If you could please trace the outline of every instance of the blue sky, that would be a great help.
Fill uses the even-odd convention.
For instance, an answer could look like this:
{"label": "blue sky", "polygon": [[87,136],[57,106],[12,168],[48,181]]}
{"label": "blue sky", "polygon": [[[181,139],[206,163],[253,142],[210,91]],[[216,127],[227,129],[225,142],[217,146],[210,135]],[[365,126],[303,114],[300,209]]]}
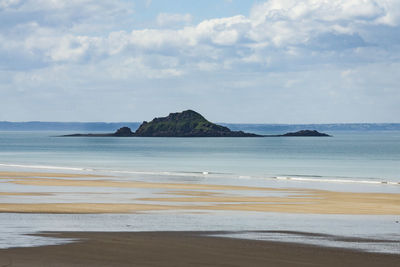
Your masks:
{"label": "blue sky", "polygon": [[190,108],[200,112],[212,121],[223,122],[274,123],[392,122],[400,122],[400,0],[271,0],[267,1],[211,0],[200,1],[124,0],[0,0],[0,120],[17,121],[139,121]]}
{"label": "blue sky", "polygon": [[178,0],[174,1],[156,0],[149,1],[145,0],[141,1],[137,1],[134,5],[135,10],[137,10],[137,21],[146,20],[148,23],[152,23],[157,16],[161,13],[178,14],[191,14],[193,17],[193,22],[198,23],[206,19],[211,19],[221,17],[230,17],[239,14],[248,15],[251,8],[256,1],[230,0],[206,0],[198,1]]}

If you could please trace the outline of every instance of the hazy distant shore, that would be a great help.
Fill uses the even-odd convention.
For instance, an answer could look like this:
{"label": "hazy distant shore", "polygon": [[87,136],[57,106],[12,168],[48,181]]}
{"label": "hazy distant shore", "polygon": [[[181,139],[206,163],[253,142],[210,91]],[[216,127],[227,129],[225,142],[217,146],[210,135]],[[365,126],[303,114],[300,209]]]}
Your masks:
{"label": "hazy distant shore", "polygon": [[[320,131],[396,131],[400,130],[400,123],[338,123],[316,124],[287,124],[235,123],[218,123],[224,126],[228,127],[232,130],[237,131],[241,130],[263,134],[272,133],[284,133],[290,131],[296,131],[304,129],[314,129]],[[134,131],[140,126],[141,122],[42,122],[38,121],[26,122],[18,122],[0,121],[0,131],[68,131],[91,132],[95,131],[112,132],[124,126],[131,128]]]}
{"label": "hazy distant shore", "polygon": [[374,266],[398,266],[400,255],[370,253],[334,248],[321,247],[291,243],[235,239],[205,236],[204,233],[188,232],[142,232],[136,233],[130,232],[67,232],[65,233],[49,233],[43,235],[59,237],[79,239],[78,242],[62,245],[22,248],[0,249],[0,266],[76,266],[173,266],[288,266],[361,266],[365,267]]}

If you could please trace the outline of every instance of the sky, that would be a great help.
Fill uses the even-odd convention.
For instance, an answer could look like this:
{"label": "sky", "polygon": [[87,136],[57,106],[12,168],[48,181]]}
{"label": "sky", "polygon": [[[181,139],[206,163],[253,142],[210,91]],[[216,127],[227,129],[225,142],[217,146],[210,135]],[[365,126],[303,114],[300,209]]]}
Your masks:
{"label": "sky", "polygon": [[154,117],[188,109],[196,110],[211,121],[237,123],[338,123],[361,122],[400,122],[400,0],[274,0],[262,1],[226,0],[30,0],[0,0],[0,121],[101,121],[110,122],[150,120]]}

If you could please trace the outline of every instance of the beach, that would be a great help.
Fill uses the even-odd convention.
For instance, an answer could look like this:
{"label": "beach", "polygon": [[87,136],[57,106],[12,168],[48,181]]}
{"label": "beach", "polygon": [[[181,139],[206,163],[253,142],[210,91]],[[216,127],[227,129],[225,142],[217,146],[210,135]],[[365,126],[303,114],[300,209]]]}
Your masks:
{"label": "beach", "polygon": [[[177,183],[159,183],[139,181],[128,181],[119,179],[115,177],[103,177],[87,175],[60,173],[4,172],[0,172],[0,180],[7,180],[2,184],[6,183],[24,186],[52,187],[57,192],[57,187],[62,188],[69,187],[73,189],[81,187],[88,188],[120,188],[136,190],[157,189],[157,194],[151,194],[151,191],[146,191],[153,197],[136,197],[132,194],[126,203],[108,203],[104,202],[96,203],[79,202],[79,198],[75,198],[76,203],[0,203],[0,212],[41,213],[125,213],[143,211],[176,210],[194,211],[199,210],[224,210],[315,214],[384,215],[400,215],[400,194],[390,193],[369,193],[339,192],[323,190],[294,188],[279,188],[221,185]],[[3,197],[21,194],[28,196],[34,201],[34,197],[43,198],[44,195],[57,194],[52,191],[18,193],[14,192],[2,192]],[[88,177],[97,178],[96,180],[83,180]],[[254,192],[263,195],[254,197]],[[274,196],[279,192],[282,196]]]}
{"label": "beach", "polygon": [[[121,231],[132,235],[133,240],[142,232],[152,232],[151,236],[156,236],[158,232],[171,232],[167,238],[174,237],[172,233],[186,231],[200,231],[190,238],[198,238],[207,243],[216,240],[233,240],[240,243],[239,239],[267,242],[272,247],[276,241],[310,245],[314,247],[335,247],[368,252],[396,253],[399,243],[395,234],[399,227],[397,219],[400,214],[400,194],[390,192],[359,192],[335,191],[297,187],[287,187],[275,182],[256,186],[237,185],[227,182],[223,184],[200,182],[158,182],[118,175],[58,172],[2,171],[0,175],[1,190],[0,195],[0,217],[6,238],[0,246],[7,250],[17,246],[42,246],[53,249],[52,245],[69,248],[69,242],[82,242],[110,231],[115,232]],[[204,233],[214,231],[221,239],[208,237],[203,240]],[[61,234],[39,234],[48,231],[69,231]],[[78,240],[70,233],[82,231]],[[363,225],[358,232],[352,228],[357,225]],[[111,239],[119,238],[124,235],[120,233]],[[98,232],[95,236],[92,231]]]}
{"label": "beach", "polygon": [[109,233],[87,232],[70,232],[68,233],[49,233],[44,235],[73,238],[79,238],[79,242],[64,245],[21,248],[0,249],[0,266],[89,266],[328,266],[362,266],[366,267],[373,266],[398,266],[400,255],[392,255],[360,252],[360,251],[321,247],[297,244],[212,237],[206,236],[207,233],[185,232],[173,232]]}
{"label": "beach", "polygon": [[139,266],[359,266],[400,266],[400,38],[400,0],[259,0],[255,1],[223,0],[216,1],[90,0],[79,1],[53,0],[0,0],[0,267]]}
{"label": "beach", "polygon": [[[25,134],[3,134],[5,151],[0,152],[4,161],[0,163],[0,266],[219,266],[263,266],[267,265],[294,266],[395,266],[399,259],[400,243],[400,194],[396,150],[392,150],[398,137],[389,137],[383,148],[366,138],[362,139],[362,148],[371,144],[369,156],[359,149],[356,137],[318,140],[304,139],[167,139],[85,139],[58,139],[42,133],[31,139]],[[387,152],[385,156],[372,154],[378,148]],[[356,144],[354,148],[348,148],[348,142]],[[347,154],[342,154],[344,149],[348,149]]]}

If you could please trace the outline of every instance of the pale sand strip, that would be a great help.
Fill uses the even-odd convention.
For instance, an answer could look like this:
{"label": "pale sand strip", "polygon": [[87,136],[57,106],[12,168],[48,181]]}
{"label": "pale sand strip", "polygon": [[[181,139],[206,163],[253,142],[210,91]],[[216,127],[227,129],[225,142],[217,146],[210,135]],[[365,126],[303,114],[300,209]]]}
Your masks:
{"label": "pale sand strip", "polygon": [[131,204],[93,203],[57,203],[35,204],[0,204],[0,212],[35,213],[125,213],[129,213],[145,211],[174,210],[197,211],[201,210],[204,211],[208,210],[211,211],[223,210],[228,211],[248,211],[267,212],[290,213],[317,214],[370,215],[400,215],[400,209],[392,205],[388,207],[384,207],[371,203],[331,203],[327,204],[321,201],[321,203],[305,204],[270,204],[266,203],[256,204],[227,204],[205,205],[182,205],[178,206],[170,205]]}
{"label": "pale sand strip", "polygon": [[217,192],[199,191],[174,191],[168,190],[170,191],[161,192],[156,194],[165,195],[173,195],[190,196],[194,196],[198,197],[205,196],[221,196],[224,194]]}
{"label": "pale sand strip", "polygon": [[188,203],[256,203],[279,204],[288,204],[286,203],[292,204],[309,203],[313,203],[314,199],[307,198],[301,199],[297,198],[281,197],[262,197],[242,196],[238,197],[234,196],[219,196],[215,197],[182,197],[174,198],[176,197],[166,198],[141,198],[135,199],[140,201],[165,202]]}
{"label": "pale sand strip", "polygon": [[164,205],[129,204],[101,203],[51,203],[29,204],[24,204],[14,203],[10,204],[6,203],[7,204],[0,204],[0,212],[32,213],[77,213],[84,214],[107,213],[130,213],[144,211],[170,210],[175,209],[183,209],[178,206],[177,207]]}
{"label": "pale sand strip", "polygon": [[[201,210],[221,210],[244,211],[274,212],[295,213],[320,214],[388,215],[400,215],[400,198],[398,194],[365,194],[359,193],[355,194],[338,192],[331,192],[317,191],[315,198],[300,199],[296,199],[288,197],[279,197],[257,198],[258,201],[266,201],[264,202],[252,202],[253,198],[238,197],[206,198],[196,199],[191,200],[185,199],[185,203],[196,202],[197,205],[182,205],[142,204],[82,203],[57,203],[35,204],[0,204],[0,212],[50,213],[127,213],[141,211],[170,210],[186,210],[190,211]],[[168,202],[173,202],[175,199],[167,198],[156,199],[159,203]],[[225,204],[235,202],[235,199],[239,203]],[[206,203],[208,199],[211,203]]]}
{"label": "pale sand strip", "polygon": [[161,198],[142,198],[139,200],[154,201],[161,203],[164,201],[168,202],[187,203],[195,202],[198,203],[218,203],[207,209],[226,210],[237,210],[278,212],[301,213],[326,214],[345,214],[400,215],[400,194],[368,193],[336,192],[321,190],[308,190],[306,195],[296,195],[280,197],[242,197],[228,196],[206,197],[183,197]]}
{"label": "pale sand strip", "polygon": [[135,181],[122,181],[100,180],[74,180],[60,179],[38,178],[16,178],[11,181],[9,183],[24,185],[49,186],[62,186],[95,187],[103,187],[126,188],[155,188],[179,190],[180,189],[203,190],[241,190],[246,191],[250,190],[255,191],[272,191],[296,193],[308,192],[308,189],[289,189],[271,188],[257,187],[239,186],[221,185],[199,184],[166,183],[141,182]]}
{"label": "pale sand strip", "polygon": [[[138,188],[154,188],[166,190],[181,190],[175,193],[179,195],[186,190],[198,190],[194,192],[187,193],[193,197],[152,198],[132,199],[133,203],[122,204],[106,203],[57,203],[35,204],[0,204],[0,212],[55,213],[125,213],[141,211],[164,210],[187,210],[191,211],[202,210],[224,210],[247,211],[274,212],[322,214],[345,214],[400,215],[400,194],[365,193],[334,192],[321,190],[273,188],[201,184],[157,183],[129,181],[124,182],[107,180],[78,180],[39,178],[19,178],[24,174],[18,173],[13,180],[7,182],[23,185],[52,186],[68,186]],[[264,197],[244,196],[212,195],[208,192],[200,190],[218,190],[232,194],[236,190],[248,192],[252,191],[265,192],[270,191],[281,192],[290,196],[274,197],[269,196]],[[158,204],[135,204],[136,200],[156,202]],[[170,205],[173,201],[177,205]],[[59,176],[63,179],[68,176]]]}

